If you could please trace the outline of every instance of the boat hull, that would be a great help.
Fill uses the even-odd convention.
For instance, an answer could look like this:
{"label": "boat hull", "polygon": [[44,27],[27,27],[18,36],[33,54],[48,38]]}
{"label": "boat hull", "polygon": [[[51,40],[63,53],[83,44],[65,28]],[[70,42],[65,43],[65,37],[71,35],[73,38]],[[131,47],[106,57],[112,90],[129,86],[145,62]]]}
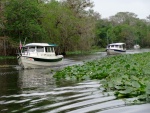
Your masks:
{"label": "boat hull", "polygon": [[107,55],[111,55],[122,54],[126,52],[126,50],[122,50],[114,49],[108,49],[106,50],[107,54]]}
{"label": "boat hull", "polygon": [[60,66],[58,65],[62,64],[62,60],[63,56],[61,55],[59,55],[55,58],[48,58],[50,59],[46,58],[46,59],[34,57],[22,56],[21,55],[18,59],[18,63],[21,67],[25,69],[30,68],[43,68],[53,66]]}

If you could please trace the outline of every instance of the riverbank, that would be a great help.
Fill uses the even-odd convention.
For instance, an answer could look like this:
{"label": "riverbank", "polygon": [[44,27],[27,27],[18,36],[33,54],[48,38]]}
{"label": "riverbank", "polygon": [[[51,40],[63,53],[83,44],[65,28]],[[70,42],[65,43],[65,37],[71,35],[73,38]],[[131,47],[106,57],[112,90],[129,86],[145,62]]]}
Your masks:
{"label": "riverbank", "polygon": [[132,98],[136,97],[137,99],[136,103],[137,102],[141,103],[142,102],[150,102],[150,73],[149,69],[150,63],[150,52],[145,52],[147,53],[130,54],[113,56],[109,57],[106,57],[99,60],[96,60],[84,63],[83,65],[79,65],[69,66],[60,71],[56,72],[57,73],[53,76],[58,80],[64,79],[71,80],[78,80],[78,81],[90,79],[96,79],[100,80],[101,83],[105,89],[105,91],[113,91],[115,95],[119,98]]}
{"label": "riverbank", "polygon": [[7,68],[12,67],[12,65],[0,65],[0,68]]}
{"label": "riverbank", "polygon": [[71,51],[66,52],[66,56],[75,55],[83,55],[84,54],[85,55],[92,54],[96,52],[105,52],[106,48],[93,47],[91,50],[87,51],[77,51],[69,52]]}
{"label": "riverbank", "polygon": [[9,59],[16,59],[16,56],[0,56],[0,60]]}

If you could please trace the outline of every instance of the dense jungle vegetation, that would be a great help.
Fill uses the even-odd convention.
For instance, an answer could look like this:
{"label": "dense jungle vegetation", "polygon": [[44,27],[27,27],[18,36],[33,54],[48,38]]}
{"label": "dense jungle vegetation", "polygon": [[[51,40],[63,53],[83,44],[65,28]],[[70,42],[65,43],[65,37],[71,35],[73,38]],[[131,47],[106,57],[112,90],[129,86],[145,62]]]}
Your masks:
{"label": "dense jungle vegetation", "polygon": [[145,19],[139,19],[135,13],[129,12],[120,12],[106,19],[102,19],[100,14],[92,9],[94,5],[92,0],[62,0],[58,1],[54,0],[47,1],[49,0],[0,0],[0,36],[8,39],[12,47],[18,47],[20,40],[21,40],[23,44],[26,39],[26,43],[33,42],[46,42],[58,44],[60,48],[59,47],[58,51],[65,54],[68,51],[85,51],[90,50],[93,46],[106,47],[107,43],[116,42],[125,42],[128,48],[132,48],[135,43],[141,44],[141,47],[150,47],[150,15]]}

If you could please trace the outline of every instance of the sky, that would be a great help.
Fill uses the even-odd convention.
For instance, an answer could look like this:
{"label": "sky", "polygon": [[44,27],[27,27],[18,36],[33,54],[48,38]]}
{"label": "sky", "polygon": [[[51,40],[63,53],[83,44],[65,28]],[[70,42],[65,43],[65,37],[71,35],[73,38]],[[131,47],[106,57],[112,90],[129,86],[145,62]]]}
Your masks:
{"label": "sky", "polygon": [[119,12],[131,12],[136,14],[138,18],[142,19],[146,19],[148,15],[149,17],[150,13],[150,0],[90,0],[94,2],[94,8],[93,6],[94,11],[98,12],[99,14],[100,12],[101,17],[104,18],[110,18],[108,17],[113,16]]}

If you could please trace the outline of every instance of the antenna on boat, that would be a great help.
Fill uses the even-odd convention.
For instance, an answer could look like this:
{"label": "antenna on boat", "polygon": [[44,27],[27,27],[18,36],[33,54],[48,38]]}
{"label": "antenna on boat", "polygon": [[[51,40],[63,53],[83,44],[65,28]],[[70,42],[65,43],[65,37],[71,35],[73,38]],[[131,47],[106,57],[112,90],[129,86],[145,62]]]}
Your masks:
{"label": "antenna on boat", "polygon": [[24,45],[23,43],[24,46],[26,41],[27,36],[24,41]]}

